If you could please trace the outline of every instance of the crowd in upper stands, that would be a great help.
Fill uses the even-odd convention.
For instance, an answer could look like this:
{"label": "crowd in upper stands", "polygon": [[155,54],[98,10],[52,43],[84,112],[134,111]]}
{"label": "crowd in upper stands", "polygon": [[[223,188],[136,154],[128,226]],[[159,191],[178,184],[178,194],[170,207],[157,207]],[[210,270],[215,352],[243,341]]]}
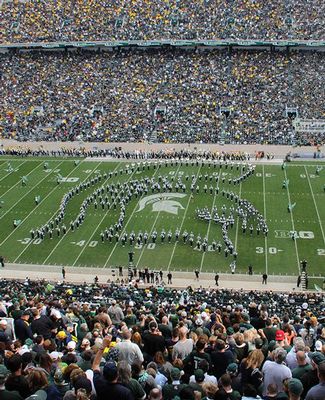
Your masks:
{"label": "crowd in upper stands", "polygon": [[[22,140],[78,140],[115,142],[124,141],[195,142],[202,143],[223,141],[227,143],[238,143],[311,144],[324,142],[324,134],[319,134],[316,140],[312,135],[295,136],[292,120],[285,115],[286,106],[296,108],[300,118],[324,118],[325,103],[324,86],[324,52],[280,53],[236,51],[231,52],[221,51],[206,52],[177,50],[150,50],[146,52],[129,51],[102,53],[77,52],[4,54],[0,56],[0,87],[2,100],[0,104],[0,137]],[[227,119],[221,111],[220,106],[227,110]]]}
{"label": "crowd in upper stands", "polygon": [[127,284],[108,283],[104,285],[94,284],[76,285],[66,282],[31,281],[28,277],[24,282],[1,280],[0,285],[0,399],[85,400],[147,399],[152,400],[251,400],[256,399],[323,400],[325,396],[325,319],[324,298],[322,293],[284,293],[235,291],[228,289],[194,289],[178,290],[164,287],[164,276],[158,285],[139,288],[137,283]]}
{"label": "crowd in upper stands", "polygon": [[226,3],[221,0],[203,0],[197,1],[175,0],[110,1],[104,0],[44,1],[18,0],[1,2],[0,13],[0,42],[67,41],[172,39],[218,39],[222,38],[257,39],[300,39],[325,40],[324,20],[325,6],[322,0],[290,0],[286,1],[236,0]]}

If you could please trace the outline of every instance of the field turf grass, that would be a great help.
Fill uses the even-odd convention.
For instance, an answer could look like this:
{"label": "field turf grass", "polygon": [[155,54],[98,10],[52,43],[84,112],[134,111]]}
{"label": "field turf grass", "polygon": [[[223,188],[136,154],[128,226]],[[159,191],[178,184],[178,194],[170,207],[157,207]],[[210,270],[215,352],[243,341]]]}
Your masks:
{"label": "field turf grass", "polygon": [[[305,258],[308,262],[309,276],[324,276],[325,260],[325,164],[309,162],[288,164],[283,171],[280,165],[257,165],[255,174],[237,186],[229,185],[227,178],[237,176],[239,171],[205,165],[176,165],[141,171],[120,174],[119,170],[125,170],[126,162],[87,161],[82,159],[78,162],[72,159],[14,158],[4,158],[0,158],[0,253],[7,262],[32,264],[55,265],[107,268],[128,263],[129,243],[124,247],[119,243],[101,242],[100,232],[117,221],[119,210],[89,207],[84,223],[74,232],[68,231],[66,235],[57,238],[55,232],[52,238],[30,240],[30,230],[50,221],[57,213],[63,195],[71,188],[95,175],[96,171],[103,173],[116,170],[118,175],[73,197],[67,208],[64,222],[69,230],[71,220],[76,217],[82,200],[103,183],[122,182],[154,176],[183,177],[183,182],[187,184],[186,196],[176,199],[181,205],[176,214],[153,210],[153,204],[148,204],[143,210],[138,212],[140,198],[133,198],[127,205],[123,231],[136,233],[147,230],[149,236],[155,228],[159,234],[155,245],[134,246],[134,263],[140,268],[148,267],[154,269],[191,271],[197,268],[204,272],[230,272],[231,256],[225,257],[224,252],[210,251],[204,252],[191,248],[189,244],[183,244],[183,240],[161,243],[160,233],[162,229],[175,231],[176,227],[203,237],[207,236],[210,245],[213,239],[222,241],[221,226],[196,219],[195,209],[216,206],[219,211],[224,203],[228,207],[234,204],[221,195],[222,188],[231,190],[250,201],[266,218],[269,229],[266,239],[263,234],[250,236],[249,229],[243,235],[240,221],[229,231],[229,235],[236,247],[238,254],[236,272],[246,273],[248,265],[252,264],[255,273],[298,275],[300,260]],[[218,195],[204,194],[203,190],[205,174],[222,177],[225,173],[225,184],[219,183],[220,191]],[[201,175],[200,194],[190,197],[189,182],[185,182],[185,175]],[[56,177],[58,173],[69,181],[58,184]],[[287,209],[288,203],[297,203],[290,214]],[[21,176],[27,176],[27,186],[22,186]],[[288,189],[282,187],[283,179],[289,179]],[[298,236],[294,241],[290,236],[290,231],[296,231]],[[318,176],[315,171],[317,164],[323,167]],[[35,196],[41,196],[40,205],[35,205]],[[21,220],[17,228],[13,227],[13,220]],[[44,169],[44,162],[48,162],[48,171]],[[8,169],[8,161],[13,169]]]}

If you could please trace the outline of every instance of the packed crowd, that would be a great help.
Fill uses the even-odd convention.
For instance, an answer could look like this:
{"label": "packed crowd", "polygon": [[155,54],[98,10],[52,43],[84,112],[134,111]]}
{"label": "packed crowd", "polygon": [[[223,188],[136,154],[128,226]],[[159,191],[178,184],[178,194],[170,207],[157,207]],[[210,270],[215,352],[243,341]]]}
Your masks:
{"label": "packed crowd", "polygon": [[[204,52],[173,50],[152,50],[148,52],[78,53],[33,53],[1,55],[0,84],[2,99],[0,106],[0,137],[22,140],[75,140],[115,142],[122,141],[156,141],[168,143],[187,142],[266,143],[283,144],[324,142],[324,134],[319,134],[317,138],[295,134],[291,119],[285,116],[286,105],[297,108],[300,118],[324,118],[325,100],[323,87],[324,67],[324,53],[294,53],[290,54],[258,52]],[[227,113],[220,112],[222,106]]]}
{"label": "packed crowd", "polygon": [[78,286],[62,282],[30,281],[27,277],[24,282],[0,280],[0,399],[111,400],[119,399],[182,400],[247,400],[258,399],[323,400],[325,396],[325,326],[324,299],[321,293],[293,293],[249,292],[220,289],[177,290],[157,285],[141,289],[136,285],[98,284]]}
{"label": "packed crowd", "polygon": [[112,1],[102,0],[98,1],[84,0],[58,2],[28,1],[2,1],[0,9],[0,42],[67,41],[123,40],[192,39],[225,39],[229,38],[250,39],[289,39],[287,38],[322,40],[325,36],[323,21],[324,9],[324,2],[320,0],[305,1],[297,0],[264,2],[259,0],[253,1],[249,0],[226,2],[219,0],[206,0],[190,2],[184,0],[134,1],[128,2],[121,0]]}

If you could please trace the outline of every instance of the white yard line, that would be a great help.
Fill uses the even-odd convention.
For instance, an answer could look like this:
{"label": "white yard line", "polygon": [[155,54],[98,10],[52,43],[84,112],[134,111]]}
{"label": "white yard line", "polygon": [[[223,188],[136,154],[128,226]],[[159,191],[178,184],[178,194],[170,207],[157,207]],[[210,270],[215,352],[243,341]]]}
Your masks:
{"label": "white yard line", "polygon": [[[2,216],[1,214],[0,220],[14,208],[16,207],[19,202],[23,199],[38,186],[38,185],[52,174],[52,172],[49,174],[45,175],[45,177],[39,181],[23,196],[19,198],[19,200],[15,202],[13,206],[8,209]],[[54,168],[56,169],[64,162],[62,161]]]}
{"label": "white yard line", "polygon": [[[136,204],[132,211],[132,212],[128,220],[124,226],[122,231],[121,232],[120,237],[122,237],[125,232],[128,225],[133,217],[138,205],[138,202],[136,202]],[[115,250],[119,243],[115,243],[115,244],[106,261],[104,265],[103,264],[103,268],[106,268],[108,263],[112,256]],[[152,176],[153,178],[156,174],[160,169],[161,168],[157,168]],[[140,200],[144,195],[144,194],[138,199]]]}
{"label": "white yard line", "polygon": [[[189,193],[189,199],[184,213],[180,227],[180,232],[182,232],[182,228],[185,220],[191,200],[191,193]],[[175,253],[178,242],[176,241],[173,248],[172,252],[167,268],[167,272],[169,272],[170,266]],[[196,178],[197,178],[202,167],[202,163],[199,169],[199,172],[197,173]]]}
{"label": "white yard line", "polygon": [[[161,211],[160,210],[157,214],[157,215],[150,231],[148,234],[148,236],[149,240],[150,240],[153,230],[154,232],[155,226],[160,215]],[[143,255],[145,250],[145,246],[143,246],[139,257],[137,263],[136,262],[136,266],[137,268],[139,264]],[[179,170],[181,166],[181,163],[179,163],[179,165],[177,169],[177,171],[174,176],[176,180],[176,178],[178,175]],[[158,241],[158,238],[157,239]]]}
{"label": "white yard line", "polygon": [[[9,172],[4,176],[0,179],[0,182],[4,179],[8,177],[10,174],[14,172],[14,171],[10,172]],[[27,162],[27,160],[25,161],[21,164],[18,166],[17,167],[17,168],[22,166],[23,164]],[[0,166],[1,166],[6,163],[2,163]],[[4,194],[1,194],[2,197]],[[13,188],[8,189],[10,190]],[[18,184],[20,182],[19,180]]]}
{"label": "white yard line", "polygon": [[[67,235],[71,229],[69,226],[65,235],[62,235],[60,239],[52,250],[44,261],[43,261],[42,265],[46,265],[49,259],[55,251],[57,248],[61,243],[63,239],[66,239]],[[109,180],[111,178],[107,178],[102,184],[102,186],[106,184]],[[114,168],[113,173],[117,170],[121,163],[117,163],[119,164]],[[78,258],[79,258],[81,254],[79,254]],[[107,211],[105,214],[106,217],[107,213]],[[97,226],[96,231],[98,228]],[[90,241],[91,240],[87,241],[90,242]],[[88,243],[87,244],[88,246]]]}
{"label": "white yard line", "polygon": [[[212,222],[212,211],[214,207],[216,199],[217,198],[216,191],[214,191],[214,195],[212,207],[211,212],[211,218],[208,225],[206,237],[209,239],[209,234]],[[203,252],[201,260],[200,268],[200,272],[202,272],[202,268],[203,266],[206,253],[207,252]],[[222,173],[220,168],[218,176],[218,181],[217,185],[219,185],[220,179]]]}
{"label": "white yard line", "polygon": [[[0,245],[0,246],[22,225],[24,221],[30,217],[34,212],[36,208],[40,206],[43,202],[41,202],[32,210],[18,226]],[[32,241],[30,241],[30,242],[19,255],[14,261],[14,263],[18,260],[21,255],[25,252],[30,245],[31,245]],[[83,164],[83,161],[81,161],[80,164],[76,165],[72,170],[67,176],[68,177],[73,173],[75,172],[76,168],[77,168]],[[46,200],[57,188],[58,187],[54,187],[43,200]],[[53,219],[60,209],[59,207],[55,212],[47,221],[47,222],[51,221],[52,217]],[[99,166],[95,167],[98,168],[98,167]],[[85,181],[87,179],[86,177]],[[88,177],[90,174],[87,176]]]}
{"label": "white yard line", "polygon": [[[21,184],[21,179],[19,179],[17,183],[10,187],[10,189],[8,189],[5,193],[1,194],[1,197],[5,196],[5,195],[18,185]],[[33,173],[36,169],[42,165],[42,163],[40,163],[27,174],[26,177]],[[10,174],[9,172],[8,176]],[[23,165],[22,163],[21,165]]]}
{"label": "white yard line", "polygon": [[[265,223],[267,219],[266,216],[266,199],[265,180],[265,176],[264,165],[262,166],[263,180],[263,195],[264,211],[264,215]],[[265,247],[264,251],[265,255],[265,273],[268,274],[268,244],[267,237],[265,234]]]}
{"label": "white yard line", "polygon": [[[294,241],[295,245],[295,249],[296,253],[297,261],[298,274],[300,274],[300,262],[298,250],[297,244],[297,240],[295,239]],[[290,214],[292,226],[294,232],[296,231],[295,228],[293,216],[293,210],[291,210]],[[291,206],[291,201],[289,189],[289,185],[285,185],[287,186],[287,194],[289,203]],[[286,181],[287,179],[286,168],[285,170],[284,168],[284,173]]]}
{"label": "white yard line", "polygon": [[319,213],[315,198],[314,194],[310,180],[310,178],[308,172],[306,168],[306,166],[304,166],[305,170],[309,185],[313,200],[319,223],[322,235],[324,244],[325,246],[325,238],[324,231],[322,225],[321,219]]}

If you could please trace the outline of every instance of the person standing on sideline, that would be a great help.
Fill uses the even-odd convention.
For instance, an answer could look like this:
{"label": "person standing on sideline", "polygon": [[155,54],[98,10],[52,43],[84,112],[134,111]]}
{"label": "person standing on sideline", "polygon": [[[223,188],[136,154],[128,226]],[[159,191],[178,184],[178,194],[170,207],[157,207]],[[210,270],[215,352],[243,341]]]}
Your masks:
{"label": "person standing on sideline", "polygon": [[172,284],[172,275],[170,271],[167,275],[168,281],[167,283],[170,284]]}
{"label": "person standing on sideline", "polygon": [[220,285],[218,283],[219,279],[219,275],[217,272],[215,275],[215,285],[218,286]]}
{"label": "person standing on sideline", "polygon": [[265,272],[262,276],[262,284],[267,284],[267,280],[268,276]]}
{"label": "person standing on sideline", "polygon": [[199,271],[197,268],[195,271],[195,275],[197,282],[199,279]]}
{"label": "person standing on sideline", "polygon": [[234,259],[230,264],[230,266],[231,274],[235,274],[236,266],[236,262]]}
{"label": "person standing on sideline", "polygon": [[253,267],[250,263],[248,267],[248,274],[251,275],[253,274]]}
{"label": "person standing on sideline", "polygon": [[301,282],[301,275],[298,275],[297,282],[297,286],[299,289]]}
{"label": "person standing on sideline", "polygon": [[64,281],[66,276],[66,271],[63,265],[62,270],[62,277]]}
{"label": "person standing on sideline", "polygon": [[5,264],[4,263],[4,257],[2,256],[0,256],[0,263],[2,268],[4,268]]}

